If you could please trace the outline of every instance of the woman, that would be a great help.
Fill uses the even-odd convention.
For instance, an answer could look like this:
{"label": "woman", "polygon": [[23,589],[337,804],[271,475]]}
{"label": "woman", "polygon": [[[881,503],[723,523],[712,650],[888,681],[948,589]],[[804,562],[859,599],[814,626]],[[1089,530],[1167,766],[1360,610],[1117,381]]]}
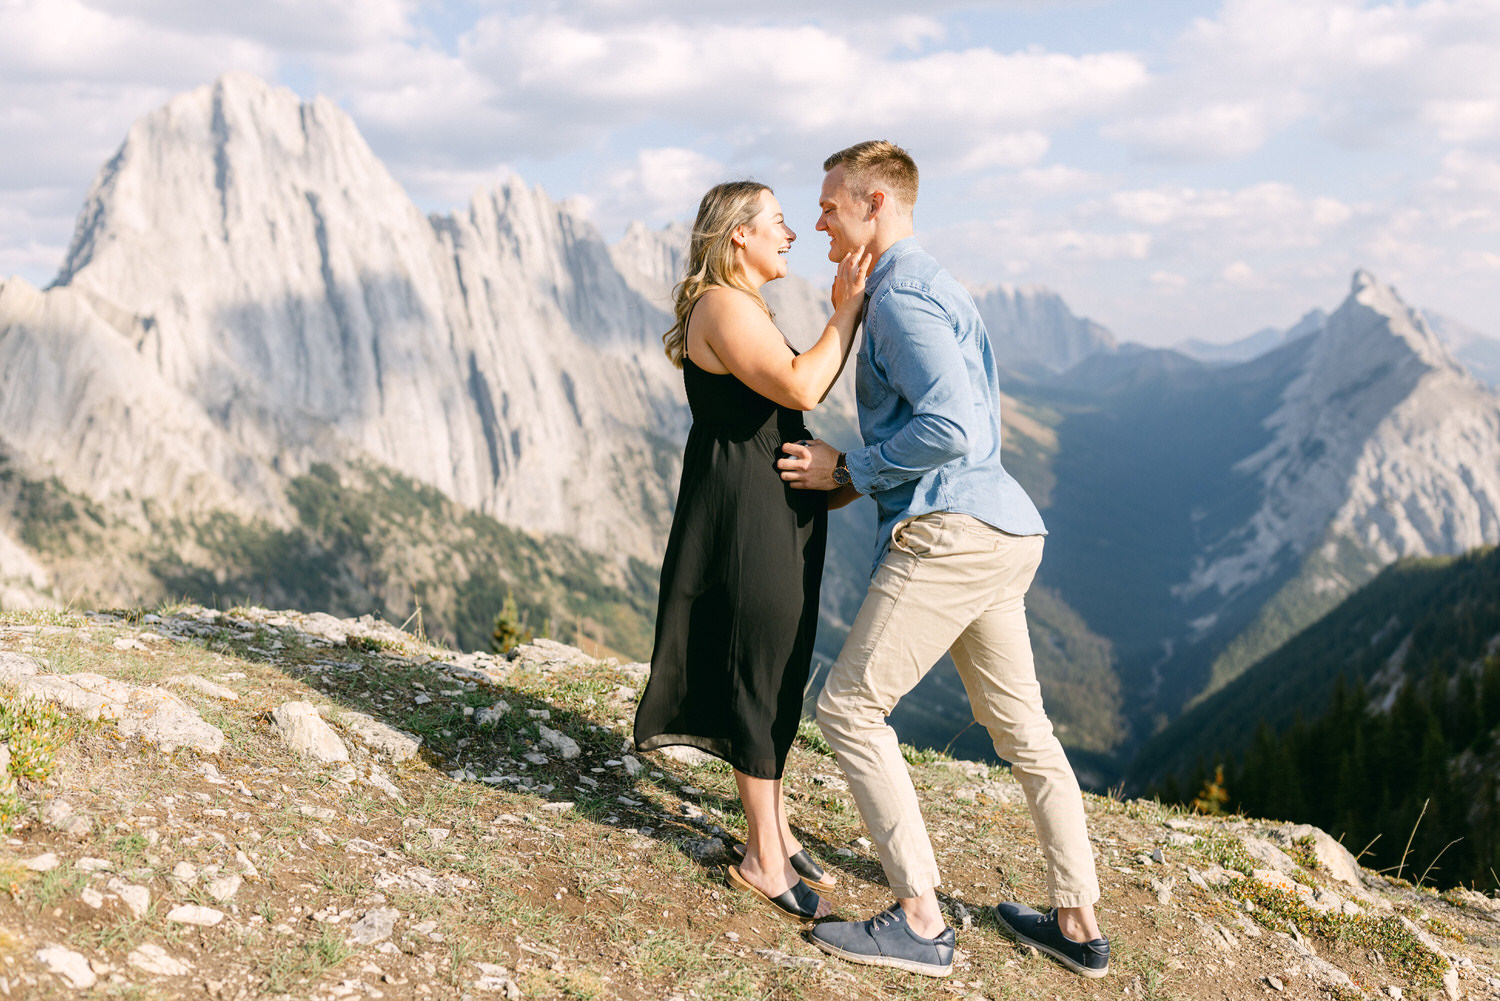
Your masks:
{"label": "woman", "polygon": [[694,422],[686,445],[678,501],[664,559],[651,674],[634,722],[636,745],[641,750],[686,743],[725,759],[732,765],[749,829],[743,861],[728,870],[732,884],[766,899],[793,919],[821,918],[831,909],[798,875],[798,870],[817,886],[833,885],[792,834],[786,819],[781,784],[784,764],[798,726],[816,629],[828,506],[850,501],[855,494],[789,490],[774,465],[785,442],[810,438],[801,413],[822,401],[844,365],[860,318],[868,259],[862,248],[844,258],[833,286],[834,314],[816,344],[798,355],[776,327],[759,289],[787,272],[785,255],[795,238],[771,189],[754,181],[719,184],[703,197],[693,229],[686,277],[675,287],[675,326],[662,337],[668,357],[681,367]]}

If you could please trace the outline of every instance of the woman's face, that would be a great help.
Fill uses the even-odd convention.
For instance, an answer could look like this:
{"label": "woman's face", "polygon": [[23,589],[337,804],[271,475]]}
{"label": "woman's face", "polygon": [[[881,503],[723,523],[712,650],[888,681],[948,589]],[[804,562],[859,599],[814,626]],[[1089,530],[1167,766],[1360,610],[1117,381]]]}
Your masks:
{"label": "woman's face", "polygon": [[739,251],[737,255],[745,274],[756,286],[787,275],[786,254],[797,235],[786,225],[780,204],[770,190],[761,190],[760,195],[760,209],[751,222],[739,228],[736,235]]}

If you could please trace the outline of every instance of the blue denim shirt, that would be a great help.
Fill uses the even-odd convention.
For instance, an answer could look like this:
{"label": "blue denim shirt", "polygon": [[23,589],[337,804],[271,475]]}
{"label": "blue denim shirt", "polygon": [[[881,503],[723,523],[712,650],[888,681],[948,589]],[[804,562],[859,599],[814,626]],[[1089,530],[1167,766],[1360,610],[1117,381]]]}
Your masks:
{"label": "blue denim shirt", "polygon": [[940,511],[966,514],[1013,535],[1043,535],[1047,532],[1035,504],[1001,464],[1001,400],[996,365],[990,340],[970,294],[909,236],[886,249],[868,277],[864,335],[856,362],[856,387],[860,425],[865,447],[846,453],[853,486],[875,499],[880,523],[873,574],[883,560],[898,524],[915,516]]}

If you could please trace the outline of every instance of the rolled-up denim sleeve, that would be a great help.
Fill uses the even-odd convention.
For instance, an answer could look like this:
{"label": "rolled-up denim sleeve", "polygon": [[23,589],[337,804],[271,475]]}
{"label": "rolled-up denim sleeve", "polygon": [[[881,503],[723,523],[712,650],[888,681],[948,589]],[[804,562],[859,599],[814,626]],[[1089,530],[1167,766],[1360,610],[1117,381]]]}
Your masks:
{"label": "rolled-up denim sleeve", "polygon": [[887,490],[968,454],[974,411],[971,386],[950,316],[933,298],[917,288],[895,287],[876,304],[876,321],[881,332],[875,352],[888,384],[911,408],[911,418],[887,440],[847,453],[847,464],[854,486],[865,494]]}

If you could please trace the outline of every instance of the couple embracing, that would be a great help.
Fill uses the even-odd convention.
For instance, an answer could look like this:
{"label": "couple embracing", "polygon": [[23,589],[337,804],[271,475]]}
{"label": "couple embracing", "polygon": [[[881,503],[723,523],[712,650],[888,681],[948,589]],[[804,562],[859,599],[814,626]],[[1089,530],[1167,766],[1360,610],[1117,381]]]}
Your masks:
{"label": "couple embracing", "polygon": [[[640,750],[685,743],[727,760],[733,767],[749,830],[741,860],[727,869],[731,884],[797,920],[826,919],[836,882],[800,844],[786,818],[780,779],[799,721],[815,636],[828,510],[869,494],[878,506],[879,526],[871,586],[817,702],[817,721],[843,769],[897,901],[866,921],[819,921],[807,935],[820,950],[851,961],[944,977],[951,971],[955,939],[935,897],[940,875],[913,785],[887,715],[946,651],[952,654],[974,711],[1024,790],[1046,859],[1050,912],[1003,901],[994,912],[1012,934],[1088,978],[1107,973],[1110,949],[1094,918],[1098,889],[1080,789],[1042,706],[1025,618],[1024,597],[1040,562],[1045,528],[1033,503],[1001,464],[1000,391],[993,349],[970,295],[914,240],[918,168],[904,149],[871,140],[828,157],[816,229],[830,238],[829,258],[840,265],[832,289],[833,314],[816,344],[798,354],[776,327],[759,289],[788,271],[784,255],[795,238],[770,188],[748,181],[718,185],[703,198],[693,230],[687,272],[675,291],[675,326],[663,337],[667,355],[682,368],[693,419],[664,566],[650,679],[638,708],[634,736]],[[866,330],[855,365],[862,447],[844,454],[814,437],[803,422],[841,373],[861,320]]]}

